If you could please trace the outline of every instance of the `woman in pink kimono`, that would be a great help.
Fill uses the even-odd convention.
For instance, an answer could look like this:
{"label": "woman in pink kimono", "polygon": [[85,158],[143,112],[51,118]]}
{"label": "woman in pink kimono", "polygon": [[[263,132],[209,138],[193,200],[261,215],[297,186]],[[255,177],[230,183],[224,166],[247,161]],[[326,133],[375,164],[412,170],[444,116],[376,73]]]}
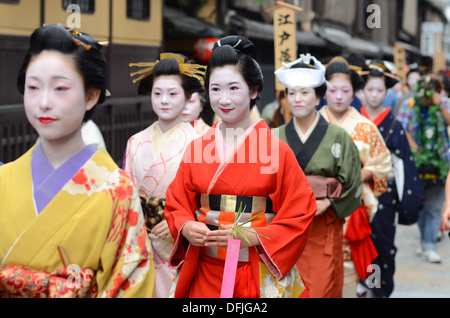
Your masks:
{"label": "woman in pink kimono", "polygon": [[132,178],[139,190],[147,227],[155,256],[155,287],[156,297],[167,298],[174,278],[174,272],[167,266],[167,260],[172,251],[173,241],[164,217],[164,211],[166,191],[176,174],[182,157],[187,146],[191,141],[199,136],[191,124],[182,121],[182,114],[186,104],[192,94],[203,91],[202,81],[205,67],[187,62],[183,56],[171,53],[163,53],[155,63],[138,63],[129,65],[143,68],[131,75],[142,75],[135,79],[135,82],[139,81],[138,93],[144,95],[150,95],[153,109],[158,117],[157,121],[147,128],[131,137],[128,142],[124,159],[123,168]]}

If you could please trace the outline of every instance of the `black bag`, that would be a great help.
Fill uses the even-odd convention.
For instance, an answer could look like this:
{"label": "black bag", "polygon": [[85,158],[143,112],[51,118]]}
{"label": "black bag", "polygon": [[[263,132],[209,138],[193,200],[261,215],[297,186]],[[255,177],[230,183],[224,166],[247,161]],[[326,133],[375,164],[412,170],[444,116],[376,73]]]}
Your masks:
{"label": "black bag", "polygon": [[435,167],[431,165],[425,165],[419,168],[419,176],[422,182],[422,184],[425,189],[430,188],[430,187],[439,185],[440,186],[444,184],[444,182],[440,175],[440,173],[439,168]]}

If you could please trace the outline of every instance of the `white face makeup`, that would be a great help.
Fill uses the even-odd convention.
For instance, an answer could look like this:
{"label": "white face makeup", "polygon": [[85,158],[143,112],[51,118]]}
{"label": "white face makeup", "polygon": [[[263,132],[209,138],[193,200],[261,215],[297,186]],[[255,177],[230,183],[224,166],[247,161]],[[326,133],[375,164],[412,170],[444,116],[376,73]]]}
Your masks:
{"label": "white face makeup", "polygon": [[250,104],[251,100],[257,97],[257,91],[251,92],[246,82],[238,70],[234,66],[216,67],[212,72],[210,77],[209,92],[209,96],[212,108],[217,115],[222,119],[223,123],[230,126],[246,128],[244,122],[248,124],[250,113]]}
{"label": "white face makeup", "polygon": [[200,98],[198,93],[194,93],[189,100],[188,100],[182,113],[182,120],[185,122],[193,123],[194,121],[198,119],[203,108]]}
{"label": "white face makeup", "polygon": [[364,92],[366,107],[374,108],[378,108],[382,107],[382,105],[387,93],[387,91],[384,78],[372,77],[367,82],[364,88]]}
{"label": "white face makeup", "polygon": [[31,60],[27,70],[25,79],[24,100],[25,110],[29,121],[39,134],[43,142],[50,141],[69,141],[76,136],[81,136],[82,121],[86,112],[96,105],[98,97],[93,97],[88,94],[86,95],[83,78],[76,68],[73,59],[69,56],[53,51],[44,51],[40,54]]}
{"label": "white face makeup", "polygon": [[151,95],[152,107],[158,117],[158,121],[166,124],[164,125],[181,122],[181,116],[186,103],[186,99],[184,91],[181,85],[181,79],[177,76],[164,76],[166,75],[155,78],[152,89]]}
{"label": "white face makeup", "polygon": [[348,109],[353,101],[354,95],[353,88],[350,80],[347,75],[341,74],[336,74],[329,80],[329,84],[326,95],[328,109],[333,113],[337,115],[341,115],[345,113]]}

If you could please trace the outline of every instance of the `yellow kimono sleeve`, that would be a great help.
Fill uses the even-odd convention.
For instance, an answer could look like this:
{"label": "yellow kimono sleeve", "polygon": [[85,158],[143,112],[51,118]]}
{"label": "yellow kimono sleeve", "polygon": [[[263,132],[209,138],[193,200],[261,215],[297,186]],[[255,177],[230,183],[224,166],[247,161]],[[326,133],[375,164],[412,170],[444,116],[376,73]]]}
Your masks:
{"label": "yellow kimono sleeve", "polygon": [[101,256],[101,267],[97,272],[98,297],[109,298],[116,297],[139,298],[150,298],[154,296],[154,276],[153,255],[150,242],[148,238],[138,192],[132,182],[122,170],[120,181],[116,183],[117,187],[112,192],[114,203],[114,210],[113,217],[107,238]]}

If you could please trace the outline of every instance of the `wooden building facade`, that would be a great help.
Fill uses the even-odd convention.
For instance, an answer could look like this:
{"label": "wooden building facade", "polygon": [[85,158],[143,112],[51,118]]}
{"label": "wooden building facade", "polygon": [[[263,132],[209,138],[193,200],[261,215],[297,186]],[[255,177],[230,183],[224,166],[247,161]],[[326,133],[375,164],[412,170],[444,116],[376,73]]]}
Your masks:
{"label": "wooden building facade", "polygon": [[[17,91],[14,81],[28,45],[28,40],[33,30],[41,25],[58,23],[68,27],[78,22],[80,27],[80,31],[88,33],[98,40],[110,42],[104,52],[109,64],[108,88],[113,97],[129,97],[136,96],[136,85],[132,84],[129,74],[130,70],[128,64],[131,62],[155,60],[159,55],[163,40],[162,20],[163,0],[31,0],[0,0],[0,105],[22,103],[22,98]],[[70,4],[77,4],[81,10],[78,21],[74,20],[76,11],[68,11]]]}

